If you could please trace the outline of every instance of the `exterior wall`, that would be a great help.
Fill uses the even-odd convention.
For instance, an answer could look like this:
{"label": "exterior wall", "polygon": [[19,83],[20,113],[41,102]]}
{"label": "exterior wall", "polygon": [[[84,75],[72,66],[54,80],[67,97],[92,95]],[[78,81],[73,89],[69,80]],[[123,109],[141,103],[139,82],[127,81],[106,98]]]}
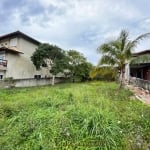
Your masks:
{"label": "exterior wall", "polygon": [[5,70],[0,70],[0,80],[2,80],[1,76],[3,76],[4,79],[5,77]]}
{"label": "exterior wall", "polygon": [[50,77],[50,73],[49,72],[46,68],[42,68],[40,71],[36,71],[36,69],[31,60],[31,56],[38,46],[38,45],[32,43],[22,38],[18,38],[18,43],[17,47],[20,51],[24,53],[25,54],[8,53],[6,53],[6,58],[8,61],[6,74],[6,78],[11,77],[13,77],[15,79],[21,79],[30,78],[34,78],[34,75],[41,75],[41,77],[46,77],[44,76]]}
{"label": "exterior wall", "polygon": [[[7,38],[8,39],[1,40],[0,43],[0,48],[6,46],[4,47],[9,47],[9,39]],[[0,65],[0,76],[3,76],[3,80],[6,76],[6,67],[5,67],[2,65]],[[2,56],[3,54],[3,58],[2,59],[6,60],[6,52],[4,51],[0,53],[3,53]],[[0,80],[2,80],[1,77]],[[1,55],[2,54],[0,54],[0,55]],[[2,60],[1,59],[1,61],[2,61]]]}
{"label": "exterior wall", "polygon": [[36,71],[33,65],[28,59],[29,58],[27,58],[23,56],[25,54],[19,54],[7,53],[6,56],[6,58],[8,61],[7,65],[6,78],[10,77],[14,77],[12,78],[17,79],[29,78],[32,77],[30,76],[35,77],[31,74]]}
{"label": "exterior wall", "polygon": [[134,77],[130,78],[130,84],[134,84],[132,85],[145,89],[150,91],[150,81],[145,80]]}
{"label": "exterior wall", "polygon": [[8,47],[9,47],[10,40],[8,39],[9,38],[5,39],[1,41],[0,42],[0,47],[5,47],[3,46]]}
{"label": "exterior wall", "polygon": [[150,81],[150,66],[148,67],[146,67],[143,73],[143,79],[148,80]]}
{"label": "exterior wall", "polygon": [[[19,38],[15,37],[11,37],[13,38],[7,38],[0,41],[0,47],[8,47],[6,48],[13,46],[17,47],[18,49],[18,42]],[[15,43],[14,44],[15,44],[14,46],[12,40],[13,42],[15,39]]]}
{"label": "exterior wall", "polygon": [[[17,87],[29,87],[36,86],[51,85],[52,83],[52,79],[50,78],[43,78],[39,79],[18,79],[5,81],[3,80],[0,81],[0,88],[4,88]],[[60,78],[55,78],[55,84],[58,83],[66,82],[67,80],[68,79]]]}

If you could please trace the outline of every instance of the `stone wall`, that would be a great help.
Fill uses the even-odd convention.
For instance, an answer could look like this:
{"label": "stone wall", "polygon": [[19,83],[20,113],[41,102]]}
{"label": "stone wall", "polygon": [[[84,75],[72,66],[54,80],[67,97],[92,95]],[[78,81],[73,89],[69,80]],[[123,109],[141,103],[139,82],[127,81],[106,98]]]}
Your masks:
{"label": "stone wall", "polygon": [[[51,85],[52,81],[52,78],[43,78],[39,79],[21,79],[7,80],[8,81],[1,80],[0,83],[0,88],[4,88],[17,87],[27,87],[36,86]],[[58,77],[60,78],[55,78],[55,83],[60,83],[65,82],[68,80],[64,78],[62,78]]]}
{"label": "stone wall", "polygon": [[135,77],[131,77],[130,80],[130,84],[134,84],[132,85],[142,88],[146,90],[150,90],[150,81],[141,79]]}

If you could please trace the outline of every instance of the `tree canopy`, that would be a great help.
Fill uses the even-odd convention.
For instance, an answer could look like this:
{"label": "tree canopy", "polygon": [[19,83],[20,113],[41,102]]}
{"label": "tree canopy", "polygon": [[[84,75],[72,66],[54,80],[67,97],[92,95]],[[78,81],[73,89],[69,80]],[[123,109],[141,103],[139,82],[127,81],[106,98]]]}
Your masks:
{"label": "tree canopy", "polygon": [[68,64],[68,68],[70,71],[70,75],[72,79],[73,83],[76,80],[83,81],[87,80],[89,77],[89,73],[92,67],[92,64],[88,62],[87,61],[83,54],[75,50],[69,50],[68,52],[67,50]]}
{"label": "tree canopy", "polygon": [[[53,75],[53,79],[59,72],[63,72],[64,68],[65,70],[65,63],[66,65],[65,57],[66,59],[65,53],[62,49],[55,45],[51,45],[46,43],[42,44],[36,49],[36,50],[31,57],[31,59],[33,63],[36,67],[38,69],[40,69],[42,67],[48,67],[51,74],[52,73]],[[54,84],[54,80],[53,83],[51,84]]]}
{"label": "tree canopy", "polygon": [[41,69],[41,67],[47,67],[52,74],[53,76],[53,83],[51,84],[54,84],[54,80],[56,75],[61,72],[62,73],[64,73],[64,75],[71,77],[73,82],[76,80],[80,81],[84,81],[88,79],[89,77],[89,73],[92,67],[92,64],[88,62],[87,61],[83,54],[75,50],[71,50],[67,51],[66,52],[57,46],[56,45],[52,45],[45,43],[39,46],[33,54],[31,58],[31,59],[33,63],[36,67],[36,69]]}

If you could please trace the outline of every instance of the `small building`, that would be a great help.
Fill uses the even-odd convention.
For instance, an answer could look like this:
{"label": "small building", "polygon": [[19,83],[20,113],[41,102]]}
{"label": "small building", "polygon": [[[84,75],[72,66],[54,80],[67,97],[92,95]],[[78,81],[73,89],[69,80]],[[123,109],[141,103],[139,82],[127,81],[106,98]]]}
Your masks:
{"label": "small building", "polygon": [[133,60],[131,60],[130,67],[130,76],[133,77],[139,78],[141,79],[150,81],[150,50],[146,50],[136,53],[131,54],[133,55]]}
{"label": "small building", "polygon": [[6,78],[21,79],[41,78],[48,77],[50,76],[49,70],[46,69],[48,68],[43,68],[39,71],[37,71],[31,60],[31,57],[33,53],[39,45],[42,43],[33,38],[19,31],[17,31],[15,32],[0,36],[0,79],[2,80]]}

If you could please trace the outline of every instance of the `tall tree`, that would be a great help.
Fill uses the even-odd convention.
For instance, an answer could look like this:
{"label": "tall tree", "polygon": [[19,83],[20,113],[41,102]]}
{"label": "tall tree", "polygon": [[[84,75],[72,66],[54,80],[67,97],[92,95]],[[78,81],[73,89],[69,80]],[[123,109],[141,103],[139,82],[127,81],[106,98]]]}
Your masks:
{"label": "tall tree", "polygon": [[55,77],[58,73],[63,72],[64,69],[66,65],[65,62],[65,53],[62,49],[55,45],[52,45],[46,43],[39,45],[39,46],[36,50],[31,57],[31,59],[33,63],[36,67],[36,69],[40,69],[42,67],[48,67],[48,68],[50,72],[51,74],[52,72],[53,77],[52,81],[52,85],[54,85],[55,81]]}
{"label": "tall tree", "polygon": [[67,52],[68,61],[69,63],[68,68],[70,71],[70,75],[72,79],[72,80],[74,83],[76,79],[81,80],[79,81],[84,81],[88,79],[89,77],[89,73],[92,67],[92,64],[88,62],[87,61],[83,54],[75,50],[70,50],[68,51]]}
{"label": "tall tree", "polygon": [[124,76],[125,64],[126,64],[128,60],[130,60],[132,55],[131,54],[134,49],[139,43],[140,41],[149,36],[150,36],[150,33],[143,34],[139,36],[133,40],[130,40],[128,31],[124,30],[122,30],[118,38],[103,44],[99,47],[98,47],[97,51],[102,54],[102,57],[99,63],[99,65],[103,64],[107,64],[114,67],[114,66],[117,67],[120,73],[120,88],[122,85],[124,80]]}

